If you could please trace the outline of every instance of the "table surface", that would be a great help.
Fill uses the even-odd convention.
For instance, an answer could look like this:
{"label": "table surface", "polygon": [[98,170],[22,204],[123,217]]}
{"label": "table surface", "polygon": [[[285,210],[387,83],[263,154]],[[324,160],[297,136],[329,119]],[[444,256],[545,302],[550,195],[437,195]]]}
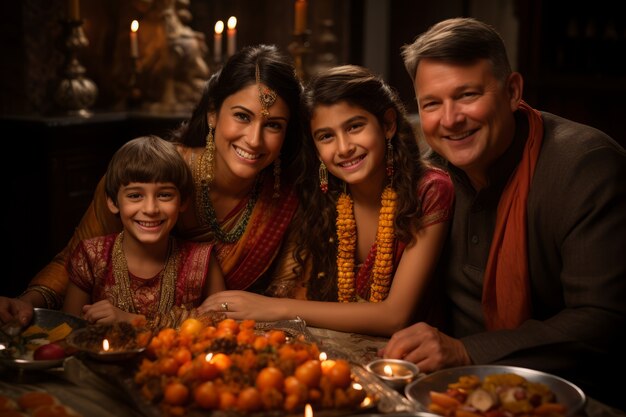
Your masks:
{"label": "table surface", "polygon": [[[108,381],[98,372],[94,372],[94,367],[76,357],[69,357],[64,361],[64,366],[47,370],[22,370],[0,367],[0,394],[16,397],[27,391],[43,390],[57,397],[62,403],[71,407],[85,417],[145,417],[145,413],[138,411],[123,388]],[[377,358],[377,350],[384,346],[387,340],[383,338],[316,328],[306,327],[306,332],[318,345],[321,351],[326,352],[329,358],[344,358],[353,363],[353,371],[356,377],[367,381],[368,387],[380,398],[377,406],[379,414],[393,414],[397,417],[405,415],[416,415],[417,407],[402,394],[390,388],[377,378],[368,373],[362,366]],[[588,402],[585,411],[586,417],[605,416],[619,416],[626,417],[626,413],[612,409],[588,397]],[[359,414],[360,417],[366,417],[368,414]]]}

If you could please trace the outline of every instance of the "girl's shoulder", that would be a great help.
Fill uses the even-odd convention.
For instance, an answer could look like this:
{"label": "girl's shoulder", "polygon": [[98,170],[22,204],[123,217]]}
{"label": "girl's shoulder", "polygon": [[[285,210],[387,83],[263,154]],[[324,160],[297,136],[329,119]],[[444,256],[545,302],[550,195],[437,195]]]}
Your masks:
{"label": "girl's shoulder", "polygon": [[436,186],[448,188],[453,188],[452,181],[448,172],[441,168],[429,165],[425,169],[420,179],[419,184],[419,188],[422,188],[426,186]]}

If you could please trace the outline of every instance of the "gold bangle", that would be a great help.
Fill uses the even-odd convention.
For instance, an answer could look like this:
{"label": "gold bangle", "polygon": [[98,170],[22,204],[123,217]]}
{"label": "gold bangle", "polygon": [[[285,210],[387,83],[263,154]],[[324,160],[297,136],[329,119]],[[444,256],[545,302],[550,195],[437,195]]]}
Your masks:
{"label": "gold bangle", "polygon": [[41,295],[47,308],[50,309],[58,309],[61,305],[61,297],[53,290],[45,286],[39,285],[34,285],[28,287],[23,293],[18,296],[19,299],[28,292],[33,291]]}

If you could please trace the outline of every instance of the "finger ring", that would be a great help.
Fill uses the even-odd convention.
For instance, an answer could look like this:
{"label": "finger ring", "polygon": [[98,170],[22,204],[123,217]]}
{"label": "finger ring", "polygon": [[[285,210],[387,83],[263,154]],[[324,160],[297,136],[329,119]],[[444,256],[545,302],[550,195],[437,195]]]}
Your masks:
{"label": "finger ring", "polygon": [[223,310],[224,311],[229,311],[228,302],[223,302],[222,304],[221,302],[221,306]]}

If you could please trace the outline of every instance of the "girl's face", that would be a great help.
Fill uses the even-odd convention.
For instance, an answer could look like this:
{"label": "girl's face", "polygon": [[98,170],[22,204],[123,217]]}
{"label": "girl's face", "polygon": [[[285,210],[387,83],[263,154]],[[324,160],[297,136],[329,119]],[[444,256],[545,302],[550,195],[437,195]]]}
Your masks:
{"label": "girl's face", "polygon": [[386,149],[386,138],[392,137],[395,132],[395,112],[389,110],[385,116],[385,120],[391,117],[390,123],[383,127],[375,116],[362,108],[343,101],[332,105],[317,105],[312,114],[310,125],[313,139],[320,159],[331,173],[338,178],[351,185],[366,184],[379,184],[385,179]]}
{"label": "girl's face", "polygon": [[229,176],[233,179],[253,179],[263,169],[272,163],[279,157],[281,147],[285,139],[290,112],[286,102],[278,95],[276,101],[268,108],[269,116],[265,117],[261,114],[262,108],[259,96],[259,84],[252,84],[226,98],[217,115],[209,114],[209,121],[215,128],[215,143],[216,147],[215,160],[216,172],[219,177]]}
{"label": "girl's face", "polygon": [[119,213],[120,219],[123,225],[126,236],[144,244],[155,244],[167,240],[172,229],[176,223],[180,212],[185,208],[181,203],[180,193],[175,185],[171,182],[163,183],[146,183],[132,182],[121,187],[117,195],[117,207],[109,197],[107,203],[110,210],[115,214]]}

